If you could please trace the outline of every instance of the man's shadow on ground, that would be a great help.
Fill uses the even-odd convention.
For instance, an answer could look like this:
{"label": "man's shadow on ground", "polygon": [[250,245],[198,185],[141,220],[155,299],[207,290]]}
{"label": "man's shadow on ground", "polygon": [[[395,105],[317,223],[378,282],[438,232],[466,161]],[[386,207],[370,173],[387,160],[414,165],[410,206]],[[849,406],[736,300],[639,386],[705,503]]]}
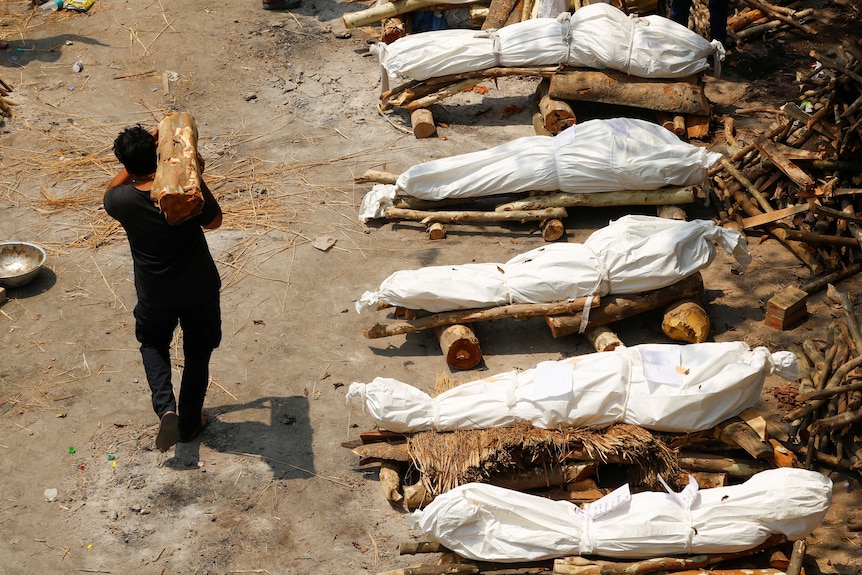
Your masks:
{"label": "man's shadow on ground", "polygon": [[[271,468],[275,477],[280,479],[307,478],[316,474],[312,449],[313,434],[310,422],[308,397],[303,396],[263,397],[250,402],[207,408],[211,421],[198,440],[184,444],[177,444],[175,455],[165,464],[176,469],[193,469],[207,464],[200,457],[200,445],[225,453],[255,457],[259,458]],[[225,415],[249,410],[249,418],[244,421],[226,421]],[[268,412],[268,422],[260,422],[260,414],[251,410]]]}

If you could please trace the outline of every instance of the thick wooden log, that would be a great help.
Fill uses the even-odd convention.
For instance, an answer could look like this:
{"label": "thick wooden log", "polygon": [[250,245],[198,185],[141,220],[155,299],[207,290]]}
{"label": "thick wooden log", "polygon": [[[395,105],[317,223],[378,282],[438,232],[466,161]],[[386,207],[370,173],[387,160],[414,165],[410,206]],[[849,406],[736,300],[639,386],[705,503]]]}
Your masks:
{"label": "thick wooden log", "polygon": [[614,71],[573,70],[560,72],[551,77],[549,93],[551,97],[563,100],[596,102],[637,107],[681,114],[710,115],[710,105],[701,88],[698,84],[682,80],[660,80],[639,78]]}
{"label": "thick wooden log", "polygon": [[720,434],[721,439],[730,443],[735,444],[746,451],[750,455],[756,459],[770,459],[774,451],[773,447],[762,439],[753,428],[740,418],[733,418],[717,425],[715,429],[717,434]]}
{"label": "thick wooden log", "polygon": [[[602,298],[602,304],[590,310],[587,325],[588,329],[609,324],[624,319],[667,305],[675,301],[686,298],[692,298],[703,292],[704,288],[701,275],[697,273],[668,287],[639,294],[620,296],[607,295]],[[553,337],[557,338],[580,332],[582,314],[578,313],[570,315],[557,315],[546,317],[546,321],[551,331]]]}
{"label": "thick wooden log", "polygon": [[599,326],[589,329],[584,334],[597,352],[612,351],[618,347],[624,346],[618,335],[606,326]]}
{"label": "thick wooden log", "polygon": [[384,460],[380,462],[379,481],[385,497],[391,504],[400,505],[403,501],[403,496],[401,492],[401,476],[400,471],[401,467],[400,463],[389,460]]}
{"label": "thick wooden log", "polygon": [[510,318],[526,319],[532,317],[571,313],[583,310],[586,305],[597,307],[601,305],[601,300],[597,295],[590,298],[577,298],[571,301],[545,304],[515,304],[484,309],[463,310],[439,313],[411,320],[397,321],[386,325],[378,324],[364,332],[365,338],[372,339],[414,332],[446,325]]}
{"label": "thick wooden log", "polygon": [[355,183],[374,183],[395,184],[399,175],[399,174],[384,171],[369,169],[359,176],[353,179]]}
{"label": "thick wooden log", "polygon": [[426,108],[419,108],[411,112],[411,123],[414,136],[420,139],[430,137],[436,133],[436,127],[432,112]]}
{"label": "thick wooden log", "polygon": [[686,452],[680,452],[678,460],[680,465],[683,469],[695,471],[724,472],[732,477],[739,478],[749,478],[755,474],[772,467],[758,461],[752,461],[729,458],[722,457],[710,454],[701,454]]}
{"label": "thick wooden log", "polygon": [[397,443],[379,442],[377,443],[365,444],[353,447],[353,452],[362,458],[363,463],[367,463],[385,460],[401,462],[409,462],[410,458],[406,443]]}
{"label": "thick wooden log", "polygon": [[540,221],[540,229],[544,240],[549,242],[559,240],[565,233],[565,226],[562,220],[558,218],[551,218]]}
{"label": "thick wooden log", "polygon": [[[479,567],[471,564],[446,564],[444,565],[423,565],[392,570],[378,573],[377,575],[471,575],[479,572]],[[750,575],[760,575],[755,572]]]}
{"label": "thick wooden log", "polygon": [[421,480],[413,485],[405,485],[403,489],[404,500],[403,503],[404,508],[411,511],[425,506],[433,500]]}
{"label": "thick wooden log", "polygon": [[517,4],[517,0],[491,0],[488,13],[482,26],[482,30],[493,29],[498,29],[504,26],[510,14]]}
{"label": "thick wooden log", "polygon": [[701,139],[705,137],[709,134],[711,117],[710,115],[694,114],[688,114],[685,118],[686,135],[688,139]]}
{"label": "thick wooden log", "polygon": [[547,78],[543,78],[537,88],[536,95],[539,111],[543,118],[543,125],[546,131],[555,135],[576,123],[576,117],[570,105],[564,101],[559,99],[553,98],[549,95],[549,88],[550,82]]}
{"label": "thick wooden log", "polygon": [[656,215],[662,218],[680,221],[686,221],[687,217],[684,208],[676,205],[658,205]]}
{"label": "thick wooden log", "polygon": [[[659,557],[633,562],[621,562],[587,558],[578,556],[562,558],[555,560],[554,573],[569,575],[644,575],[649,573],[666,572],[673,572],[708,567],[732,559],[750,556],[785,542],[786,538],[780,535],[770,536],[763,544],[748,550],[732,553],[699,554],[686,557]],[[720,573],[720,571],[709,571],[709,573]]]}
{"label": "thick wooden log", "polygon": [[342,21],[346,29],[357,27],[373,23],[402,14],[440,4],[440,0],[396,0],[373,6],[367,9],[349,13],[342,15]]}
{"label": "thick wooden log", "polygon": [[709,334],[711,323],[708,315],[700,304],[692,300],[683,300],[672,305],[665,311],[662,323],[662,332],[673,340],[691,343],[700,343],[705,342]]}
{"label": "thick wooden log", "polygon": [[684,137],[687,135],[685,117],[681,115],[658,111],[656,115],[659,124],[669,131],[680,137]]}
{"label": "thick wooden log", "polygon": [[415,220],[423,223],[440,222],[446,223],[461,222],[514,222],[537,221],[553,218],[564,219],[568,216],[565,208],[549,208],[532,210],[494,211],[428,211],[391,207],[384,210],[384,216],[388,219]]}
{"label": "thick wooden log", "polygon": [[398,17],[384,19],[382,26],[381,39],[385,44],[390,44],[396,40],[406,36],[406,31],[404,21]]}
{"label": "thick wooden log", "polygon": [[442,223],[438,222],[432,222],[428,227],[428,236],[430,240],[441,240],[445,238],[446,234],[445,228]]}
{"label": "thick wooden log", "polygon": [[528,468],[506,473],[497,474],[489,478],[489,483],[493,485],[519,491],[565,485],[582,480],[595,474],[597,464],[590,462],[549,468],[543,467]]}
{"label": "thick wooden log", "polygon": [[449,367],[461,370],[471,369],[480,363],[482,359],[482,353],[479,341],[472,329],[468,325],[458,324],[444,326],[433,328],[442,352]]}
{"label": "thick wooden log", "polygon": [[437,542],[421,541],[416,542],[404,542],[399,545],[399,555],[409,555],[429,553],[439,553],[449,551],[443,545]]}
{"label": "thick wooden log", "polygon": [[672,205],[693,203],[695,199],[694,187],[670,187],[653,190],[636,190],[584,193],[576,193],[556,192],[544,194],[537,194],[524,199],[497,206],[495,211],[525,211],[558,207],[600,207],[646,205]]}
{"label": "thick wooden log", "polygon": [[198,159],[197,147],[198,133],[194,118],[186,112],[168,114],[159,124],[158,133],[158,163],[150,194],[151,198],[165,215],[168,223],[174,225],[182,222],[200,213],[204,202],[201,190],[201,169]]}

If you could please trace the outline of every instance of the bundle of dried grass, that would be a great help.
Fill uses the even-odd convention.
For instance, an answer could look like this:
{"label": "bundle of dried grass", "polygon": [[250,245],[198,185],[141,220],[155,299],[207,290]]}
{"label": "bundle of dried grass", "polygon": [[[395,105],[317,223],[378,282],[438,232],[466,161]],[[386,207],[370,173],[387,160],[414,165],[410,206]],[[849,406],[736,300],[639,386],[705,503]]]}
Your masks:
{"label": "bundle of dried grass", "polygon": [[423,483],[429,494],[438,495],[462,484],[470,482],[487,482],[495,475],[534,467],[559,468],[574,461],[592,461],[598,463],[617,463],[629,466],[629,478],[632,485],[660,489],[657,475],[670,480],[679,474],[679,466],[674,452],[645,429],[627,424],[617,424],[602,430],[571,428],[556,430],[546,430],[524,424],[515,426],[477,430],[465,430],[448,433],[426,432],[414,434],[408,438],[408,451],[415,466],[420,471]]}

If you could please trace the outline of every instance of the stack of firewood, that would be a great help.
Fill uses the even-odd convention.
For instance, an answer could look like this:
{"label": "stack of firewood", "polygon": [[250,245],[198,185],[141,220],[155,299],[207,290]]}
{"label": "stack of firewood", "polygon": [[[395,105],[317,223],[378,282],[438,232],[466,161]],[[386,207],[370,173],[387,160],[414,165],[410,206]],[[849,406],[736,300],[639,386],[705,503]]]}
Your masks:
{"label": "stack of firewood", "polygon": [[760,0],[743,0],[743,4],[749,5],[747,9],[731,16],[728,20],[727,28],[729,37],[739,44],[761,37],[767,33],[784,29],[789,29],[809,35],[815,35],[817,31],[804,22],[814,15],[814,9],[797,10],[793,8],[773,4]]}
{"label": "stack of firewood", "polygon": [[809,337],[794,348],[801,369],[795,409],[785,414],[785,420],[790,421],[790,439],[799,446],[795,448],[805,459],[805,466],[811,468],[815,462],[853,472],[862,472],[862,370],[862,336],[853,304],[849,296],[830,285],[827,294],[843,311],[843,317],[830,325],[822,347]]}
{"label": "stack of firewood", "polygon": [[[859,187],[862,149],[862,116],[857,112],[862,104],[862,46],[855,40],[845,39],[838,57],[833,58],[813,52],[823,67],[801,80],[803,91],[801,104],[789,102],[774,112],[776,121],[761,135],[738,137],[734,132],[733,117],[726,118],[724,128],[729,156],[713,171],[718,216],[724,224],[753,233],[757,230],[769,234],[788,248],[811,272],[813,280],[796,289],[798,300],[860,270],[859,249],[862,239],[862,219],[857,214],[856,198],[862,191]],[[787,328],[805,315],[788,312],[794,302],[787,300],[773,316],[775,327]]]}

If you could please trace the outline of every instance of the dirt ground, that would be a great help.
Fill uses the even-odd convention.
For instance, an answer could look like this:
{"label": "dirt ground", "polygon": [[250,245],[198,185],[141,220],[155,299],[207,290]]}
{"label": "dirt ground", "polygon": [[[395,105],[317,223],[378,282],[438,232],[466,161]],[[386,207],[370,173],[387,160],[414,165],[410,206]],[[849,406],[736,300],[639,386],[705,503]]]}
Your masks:
{"label": "dirt ground", "polygon": [[[366,7],[338,0],[308,0],[291,12],[263,11],[258,0],[238,2],[98,0],[87,13],[60,12],[42,16],[25,1],[0,0],[1,78],[13,86],[16,115],[0,124],[0,239],[32,241],[47,247],[48,262],[34,283],[9,291],[0,319],[0,573],[338,574],[377,573],[415,563],[415,558],[397,556],[397,544],[410,538],[406,514],[387,505],[378,486],[376,466],[362,467],[343,443],[372,426],[358,405],[345,404],[346,385],[384,375],[431,389],[437,374],[449,372],[435,339],[425,334],[366,341],[361,332],[377,319],[356,314],[352,301],[394,271],[434,264],[503,260],[544,243],[534,225],[451,226],[445,241],[427,241],[421,224],[387,223],[365,226],[356,218],[359,201],[370,186],[353,184],[353,177],[370,168],[398,172],[427,159],[472,151],[533,134],[530,118],[535,79],[503,79],[486,94],[467,93],[435,107],[440,137],[418,140],[404,131],[405,117],[378,114],[379,71],[367,48],[377,27],[344,32],[341,14]],[[214,356],[206,407],[214,418],[200,441],[163,453],[153,449],[156,426],[134,336],[132,267],[125,236],[100,208],[104,186],[119,168],[109,148],[121,128],[138,122],[151,130],[168,110],[189,110],[197,120],[207,179],[226,211],[223,228],[206,234],[223,279],[224,341]],[[763,325],[763,305],[778,289],[809,277],[806,269],[773,240],[750,237],[754,263],[743,276],[730,273],[731,259],[721,253],[704,275],[715,341],[743,340],[777,350],[807,338],[820,339],[837,311],[820,293],[809,300],[810,319],[791,331],[777,332]],[[718,117],[739,107],[776,106],[796,98],[795,72],[808,69],[811,39],[785,33],[738,48],[722,79],[708,82]],[[488,373],[532,367],[539,361],[592,352],[588,343],[577,335],[554,340],[542,321],[511,321],[477,325]],[[860,574],[860,538],[845,523],[860,508],[859,479],[823,470],[835,480],[835,502],[822,527],[809,537],[808,573]],[[821,48],[859,30],[854,2],[815,1]],[[623,213],[652,213],[647,208],[579,210],[568,219],[566,241],[576,242]],[[659,327],[660,316],[649,315],[616,329],[625,343],[668,342]],[[763,130],[768,116],[738,116],[739,130]],[[767,389],[762,410],[772,421],[780,420],[780,407]],[[326,252],[316,248],[313,241],[330,235],[337,243]],[[690,206],[688,217],[713,217],[710,207]],[[862,282],[857,277],[840,284],[849,293],[862,291]],[[720,137],[705,143],[722,151]]]}

